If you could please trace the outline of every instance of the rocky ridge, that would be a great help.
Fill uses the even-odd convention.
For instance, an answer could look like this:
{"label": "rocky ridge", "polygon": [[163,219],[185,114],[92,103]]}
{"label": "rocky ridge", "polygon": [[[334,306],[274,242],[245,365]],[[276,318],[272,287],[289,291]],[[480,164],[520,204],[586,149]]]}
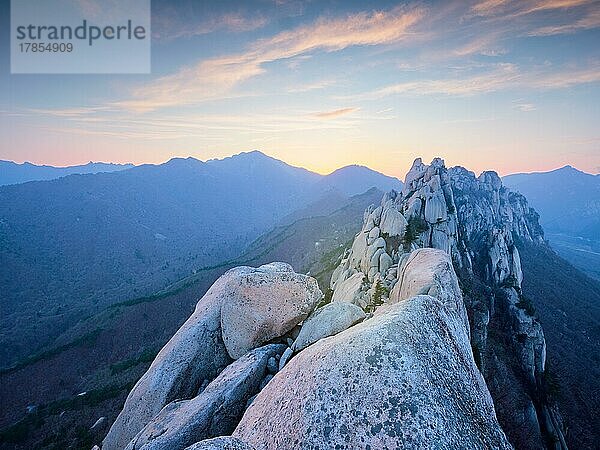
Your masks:
{"label": "rocky ridge", "polygon": [[[555,447],[562,446],[559,414],[544,397],[545,344],[540,324],[525,307],[521,293],[522,271],[514,239],[543,240],[536,216],[527,206],[525,199],[504,189],[494,173],[486,172],[478,178],[461,168],[447,170],[438,158],[428,166],[418,160],[414,163],[402,192],[391,192],[365,212],[363,227],[332,276],[330,290],[323,296],[312,278],[295,273],[287,264],[274,263],[256,268],[234,268],[221,277],[198,303],[196,311],[169,342],[131,392],[122,411],[102,445],[104,449],[242,448],[246,449],[393,448],[453,447],[538,448],[548,442],[543,440],[553,432]],[[497,353],[498,329],[511,341]],[[519,418],[518,426],[502,415],[510,406]],[[509,379],[511,391],[499,397]]]}
{"label": "rocky ridge", "polygon": [[[478,177],[462,167],[447,169],[441,159],[435,158],[429,166],[417,158],[408,174],[402,191],[385,194],[380,205],[370,207],[365,213],[363,228],[331,278],[334,301],[343,298],[366,309],[372,309],[383,302],[394,301],[416,294],[426,294],[438,289],[416,281],[428,268],[417,262],[419,248],[437,248],[448,254],[459,276],[470,327],[473,352],[494,399],[499,418],[512,443],[521,448],[538,448],[545,445],[555,448],[566,448],[559,413],[546,397],[545,376],[546,346],[543,331],[530,303],[522,294],[523,275],[516,240],[522,240],[543,245],[543,233],[534,210],[529,208],[524,197],[503,187],[501,180],[495,172],[485,171]],[[398,282],[408,274],[415,284],[406,292],[407,284]],[[490,330],[495,334],[490,340]]]}
{"label": "rocky ridge", "polygon": [[[316,449],[336,446],[341,449],[446,447],[457,444],[467,447],[485,445],[496,448],[512,448],[496,419],[492,399],[474,360],[469,340],[469,330],[457,276],[447,254],[437,249],[418,249],[411,255],[413,263],[398,282],[398,293],[390,301],[367,314],[362,308],[343,300],[327,303],[312,278],[294,273],[287,264],[273,263],[254,269],[246,267],[232,269],[220,278],[199,302],[196,311],[167,345],[129,395],[124,408],[103,443],[103,449],[152,450],[170,450],[190,448]],[[240,333],[255,337],[247,341],[252,348],[242,356],[237,357],[238,347],[228,350],[224,333],[230,323],[226,305],[238,305],[242,317],[251,318],[256,327],[240,327]],[[215,360],[206,357],[205,348],[197,342],[218,344],[226,367],[215,367]],[[172,384],[164,380],[183,379],[174,395]],[[199,375],[190,376],[189,362]],[[148,380],[163,380],[154,385]],[[317,307],[318,300],[325,304]]]}

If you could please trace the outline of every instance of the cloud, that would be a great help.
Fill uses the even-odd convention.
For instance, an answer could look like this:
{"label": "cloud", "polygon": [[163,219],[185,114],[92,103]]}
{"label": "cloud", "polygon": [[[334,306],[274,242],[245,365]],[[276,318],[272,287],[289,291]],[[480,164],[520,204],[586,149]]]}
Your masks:
{"label": "cloud", "polygon": [[497,42],[501,34],[490,32],[483,36],[480,36],[467,43],[452,50],[452,55],[462,57],[471,55],[498,56],[508,53],[505,50],[498,46]]}
{"label": "cloud", "polygon": [[529,112],[534,111],[537,109],[535,105],[530,103],[519,103],[515,105],[515,108],[523,112]]}
{"label": "cloud", "polygon": [[484,73],[468,76],[449,78],[409,81],[387,86],[373,91],[361,97],[368,98],[381,98],[386,96],[403,94],[420,96],[427,95],[467,96],[492,92],[512,88],[551,89],[568,88],[576,85],[600,82],[600,64],[584,69],[570,69],[554,72],[545,72],[538,69],[526,72],[522,72],[517,65],[506,63],[492,65],[492,69]]}
{"label": "cloud", "polygon": [[184,38],[188,38],[212,33],[218,31],[225,31],[235,33],[239,33],[251,31],[264,27],[269,21],[264,15],[256,14],[249,16],[241,12],[230,12],[214,17],[196,21],[167,14],[157,14],[153,24],[153,37],[160,39],[169,40]]}
{"label": "cloud", "polygon": [[587,15],[579,19],[572,23],[557,25],[550,25],[537,28],[528,33],[529,36],[545,36],[561,34],[571,34],[579,31],[597,28],[600,27],[600,9],[594,9]]}
{"label": "cloud", "polygon": [[442,35],[447,39],[453,35],[471,35],[473,39],[462,46],[457,47],[450,53],[457,57],[462,57],[471,55],[498,56],[508,53],[505,44],[514,41],[514,37],[539,36],[546,36],[556,34],[576,33],[583,30],[596,28],[600,26],[600,11],[597,6],[597,0],[482,0],[472,5],[467,11],[462,13],[459,27],[451,30],[445,29]]}
{"label": "cloud", "polygon": [[[25,117],[30,119],[35,116],[40,116],[54,121],[45,120],[38,128],[60,133],[88,136],[101,136],[119,139],[138,139],[151,141],[193,138],[199,141],[220,142],[232,141],[235,136],[242,136],[245,142],[266,139],[298,132],[306,132],[320,130],[355,130],[358,123],[357,119],[352,117],[340,117],[345,113],[339,112],[337,118],[334,110],[329,116],[325,112],[320,118],[318,114],[309,114],[305,111],[288,111],[287,115],[276,111],[272,113],[231,114],[171,114],[162,112],[139,115],[133,115],[126,111],[117,111],[105,109],[83,108],[68,110],[27,109]],[[350,110],[358,110],[358,108],[346,108]]]}
{"label": "cloud", "polygon": [[326,51],[338,51],[352,46],[363,45],[373,45],[394,43],[408,38],[411,34],[409,29],[423,17],[424,13],[422,9],[414,9],[408,10],[402,7],[397,7],[389,11],[362,12],[339,19],[320,19],[308,26],[302,26],[292,30],[280,33],[272,38],[261,40],[254,46],[255,50],[263,55],[266,60],[272,60],[291,57],[319,49]]}
{"label": "cloud", "polygon": [[315,51],[333,52],[342,50],[352,46],[367,46],[396,43],[411,38],[411,27],[421,20],[424,14],[423,10],[418,8],[408,9],[400,6],[388,11],[363,12],[336,19],[320,19],[313,23],[280,33],[270,38],[258,40],[244,53],[205,60],[177,72],[136,88],[132,93],[132,99],[114,103],[115,106],[142,112],[166,107],[192,104],[228,95],[242,82],[265,72],[264,65],[270,62],[287,59]]}
{"label": "cloud", "polygon": [[359,108],[355,107],[350,107],[329,111],[315,113],[314,116],[323,119],[331,119],[339,117],[345,115],[350,114],[359,110]]}
{"label": "cloud", "polygon": [[566,88],[582,84],[595,83],[600,82],[600,64],[595,64],[597,65],[584,69],[573,69],[551,73],[541,74],[537,76],[533,74],[524,80],[524,84],[534,88],[545,89],[553,89]]}
{"label": "cloud", "polygon": [[596,0],[539,0],[531,2],[521,2],[525,5],[529,5],[529,7],[525,6],[520,12],[520,14],[529,14],[540,11],[554,10],[567,9],[576,7],[584,5],[593,4]]}
{"label": "cloud", "polygon": [[509,2],[509,0],[485,0],[475,4],[471,7],[471,11],[476,15],[484,16],[488,16],[494,13],[499,9],[505,7]]}
{"label": "cloud", "polygon": [[97,22],[116,22],[121,23],[124,17],[136,18],[140,18],[140,7],[140,3],[136,2],[116,0],[62,0],[63,3],[75,7],[81,15],[87,19]]}
{"label": "cloud", "polygon": [[291,87],[287,89],[287,93],[302,93],[311,91],[324,89],[331,86],[335,85],[336,81],[332,79],[326,79],[304,84]]}
{"label": "cloud", "polygon": [[87,107],[55,109],[50,109],[28,108],[26,111],[29,113],[52,116],[56,117],[73,118],[77,118],[90,115],[95,113],[102,112],[109,112],[115,110],[111,108],[106,106],[89,106]]}
{"label": "cloud", "polygon": [[424,80],[409,81],[388,86],[374,91],[369,94],[370,97],[377,98],[398,94],[429,95],[441,94],[446,95],[471,95],[479,93],[491,92],[512,81],[518,80],[519,74],[516,66],[508,63],[504,63],[496,65],[493,71],[475,76],[446,79]]}
{"label": "cloud", "polygon": [[474,4],[471,8],[471,13],[476,16],[490,17],[493,16],[499,16],[505,19],[508,18],[522,16],[542,11],[561,10],[573,8],[593,4],[595,0],[484,0]]}

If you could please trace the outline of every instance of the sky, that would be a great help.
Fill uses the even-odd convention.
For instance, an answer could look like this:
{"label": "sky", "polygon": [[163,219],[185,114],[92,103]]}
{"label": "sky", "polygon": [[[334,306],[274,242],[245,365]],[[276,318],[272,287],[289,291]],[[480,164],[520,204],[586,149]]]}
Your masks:
{"label": "sky", "polygon": [[[600,173],[600,0],[490,0],[425,2],[260,0],[252,1],[152,1],[152,72],[144,75],[10,75],[9,1],[0,0],[0,58],[0,159],[62,166],[97,161],[124,163],[161,163],[173,157],[191,156],[204,160],[256,149],[292,164],[325,174],[348,164],[360,164],[402,178],[416,156],[428,161],[439,155],[450,165],[462,165],[476,172],[491,169],[503,174],[549,170],[569,164],[590,173]],[[103,0],[99,9],[93,0],[71,0],[90,13],[107,10],[115,0]]]}

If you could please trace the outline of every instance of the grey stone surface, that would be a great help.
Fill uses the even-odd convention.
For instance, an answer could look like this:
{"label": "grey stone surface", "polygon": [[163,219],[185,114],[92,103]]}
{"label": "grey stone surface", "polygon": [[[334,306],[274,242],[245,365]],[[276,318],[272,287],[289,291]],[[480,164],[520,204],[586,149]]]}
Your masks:
{"label": "grey stone surface", "polygon": [[104,450],[120,450],[172,400],[192,398],[220,373],[232,360],[276,337],[282,336],[310,313],[322,295],[315,280],[307,276],[295,273],[289,264],[275,262],[258,268],[240,267],[229,270],[216,281],[198,303],[195,311],[159,353],[148,370],[136,384],[130,393],[121,412],[103,442]]}
{"label": "grey stone surface", "polygon": [[305,348],[323,338],[334,335],[350,327],[365,318],[365,314],[361,308],[352,304],[343,302],[337,302],[328,304],[314,311],[304,323],[300,332],[292,347],[293,350],[297,352]]}
{"label": "grey stone surface", "polygon": [[236,438],[227,436],[228,437],[219,437],[206,440],[196,443],[186,448],[185,450],[254,450],[254,448],[248,444]]}
{"label": "grey stone surface", "polygon": [[234,359],[241,357],[250,350],[285,334],[308,316],[322,297],[322,294],[315,279],[305,275],[294,273],[290,265],[280,263],[273,263],[255,269],[244,274],[225,286],[227,299],[221,307],[221,324],[223,340],[230,356]]}
{"label": "grey stone surface", "polygon": [[370,448],[511,448],[495,418],[492,401],[482,378],[474,363],[468,336],[462,322],[438,300],[429,296],[418,296],[390,306],[386,312],[331,337],[322,340],[300,352],[258,395],[243,417],[233,435],[251,444],[257,449],[321,449],[334,448],[347,449]]}
{"label": "grey stone surface", "polygon": [[179,450],[203,439],[231,434],[244,411],[247,400],[258,392],[267,372],[267,363],[270,357],[283,352],[286,346],[279,344],[272,344],[254,350],[232,363],[196,397],[190,400],[175,401],[164,407],[157,416],[140,431],[127,445],[126,450]]}
{"label": "grey stone surface", "polygon": [[176,399],[193,397],[204,380],[213,380],[221,370],[231,362],[222,339],[220,321],[221,305],[224,299],[224,289],[232,280],[249,271],[249,268],[236,268],[229,271],[217,280],[198,303],[194,312],[158,354],[148,370],[136,384],[128,396],[124,406],[103,442],[103,450],[122,450],[133,437],[166,405]]}
{"label": "grey stone surface", "polygon": [[343,302],[352,303],[356,304],[356,300],[361,290],[363,282],[365,275],[362,273],[356,273],[338,285],[332,297],[332,303],[337,302]]}
{"label": "grey stone surface", "polygon": [[390,295],[390,302],[395,303],[420,294],[426,294],[434,296],[444,303],[462,322],[465,329],[469,330],[469,324],[460,289],[449,255],[441,250],[430,248],[422,248],[413,251],[404,262],[398,273],[398,280]]}

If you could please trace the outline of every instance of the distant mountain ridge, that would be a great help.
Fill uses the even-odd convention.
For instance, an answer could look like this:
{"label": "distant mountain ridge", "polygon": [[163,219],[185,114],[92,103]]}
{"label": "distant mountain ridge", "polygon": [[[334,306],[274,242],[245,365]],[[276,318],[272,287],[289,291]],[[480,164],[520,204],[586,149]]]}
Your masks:
{"label": "distant mountain ridge", "polygon": [[[295,176],[296,172],[312,175],[313,181],[321,182],[323,190],[334,189],[348,196],[357,195],[364,192],[373,187],[385,191],[402,189],[402,182],[397,178],[388,176],[362,165],[349,165],[338,169],[325,176],[320,175],[303,168],[291,166],[281,161],[271,158],[280,162],[280,167],[291,176]],[[79,175],[115,172],[137,167],[133,164],[126,164],[95,162],[90,162],[86,164],[61,167],[46,165],[38,165],[26,162],[20,164],[12,161],[0,160],[0,186],[16,184],[32,181],[48,181],[75,174]],[[204,163],[217,168],[223,168],[229,165],[236,165],[239,161],[244,160],[251,162],[252,157],[258,155],[268,156],[258,150],[244,152],[221,159],[212,159],[205,161],[192,157],[183,158],[175,157],[163,164],[183,164],[187,161],[193,163]],[[147,166],[154,166],[154,164],[143,164]]]}
{"label": "distant mountain ridge", "polygon": [[523,194],[540,214],[542,224],[547,232],[566,232],[570,234],[578,234],[584,237],[600,237],[600,175],[594,175],[583,172],[569,165],[568,165],[561,168],[547,172],[523,173],[504,176],[502,181],[512,189],[516,190]]}
{"label": "distant mountain ridge", "polygon": [[524,173],[509,175],[502,178],[505,185],[523,194],[540,215],[540,220],[550,244],[567,260],[591,276],[600,279],[600,175],[589,174],[568,165],[548,172]]}
{"label": "distant mountain ridge", "polygon": [[402,182],[395,177],[387,176],[361,165],[351,165],[338,169],[326,176],[323,182],[324,184],[337,189],[347,195],[355,195],[364,192],[373,187],[385,192],[392,190],[398,191],[402,189]]}
{"label": "distant mountain ridge", "polygon": [[37,165],[27,162],[20,164],[10,161],[0,160],[0,186],[6,185],[17,184],[32,181],[40,181],[51,180],[74,174],[92,174],[104,172],[112,172],[124,170],[134,167],[134,164],[121,164],[98,162],[92,162],[82,165],[77,165],[65,167],[58,167],[46,165]]}

